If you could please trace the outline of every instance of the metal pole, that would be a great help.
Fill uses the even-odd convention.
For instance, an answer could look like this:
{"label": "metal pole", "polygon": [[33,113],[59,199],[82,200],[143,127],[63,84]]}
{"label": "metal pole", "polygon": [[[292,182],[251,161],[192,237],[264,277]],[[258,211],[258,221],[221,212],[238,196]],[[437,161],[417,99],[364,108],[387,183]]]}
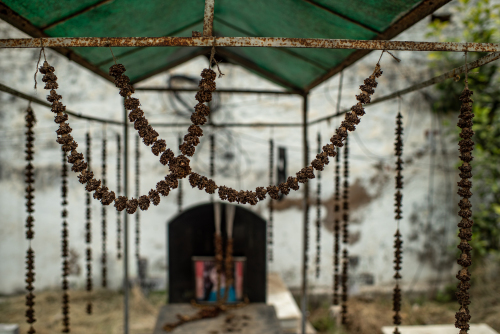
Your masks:
{"label": "metal pole", "polygon": [[213,29],[214,9],[214,1],[216,0],[205,0],[204,22],[203,29],[203,35],[204,37],[208,37],[213,36]]}
{"label": "metal pole", "polygon": [[384,50],[417,51],[482,52],[500,52],[500,44],[494,43],[474,43],[440,42],[397,41],[377,40],[324,39],[306,38],[267,37],[55,37],[47,38],[0,39],[0,48],[40,48],[42,44],[45,48],[72,47],[170,47],[176,46],[181,47],[211,47],[215,44],[219,47],[265,47],[288,48],[348,49],[355,50]]}
{"label": "metal pole", "polygon": [[[306,325],[307,319],[306,315],[307,309],[307,282],[308,260],[308,243],[309,239],[308,232],[308,217],[309,205],[308,201],[309,197],[309,182],[303,184],[304,194],[302,206],[303,212],[303,233],[302,276],[301,299],[301,308],[302,312],[301,327],[301,333],[306,334]],[[308,95],[306,94],[303,98],[303,123],[302,127],[303,133],[303,163],[304,167],[309,165],[308,152],[308,142],[307,138],[308,134],[308,119],[307,115],[308,111]]]}
{"label": "metal pole", "polygon": [[[124,269],[123,278],[124,302],[124,334],[129,334],[129,289],[128,285],[129,279],[128,262],[129,256],[128,243],[128,214],[123,210],[124,217],[123,234],[124,239],[123,242],[123,271]],[[123,129],[124,145],[124,153],[123,162],[124,174],[123,183],[124,196],[128,197],[128,140],[127,111],[124,107],[124,121]]]}

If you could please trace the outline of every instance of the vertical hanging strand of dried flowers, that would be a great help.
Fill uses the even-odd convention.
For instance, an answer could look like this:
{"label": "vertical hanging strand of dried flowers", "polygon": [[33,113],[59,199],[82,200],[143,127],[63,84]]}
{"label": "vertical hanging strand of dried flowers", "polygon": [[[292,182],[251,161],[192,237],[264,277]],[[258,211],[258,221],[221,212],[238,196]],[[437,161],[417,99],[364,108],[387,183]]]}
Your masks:
{"label": "vertical hanging strand of dried flowers", "polygon": [[399,285],[401,277],[400,273],[402,262],[402,244],[401,235],[399,229],[400,221],[402,218],[402,195],[401,191],[403,188],[403,175],[402,177],[403,162],[401,158],[403,149],[403,145],[402,136],[403,132],[402,123],[402,115],[398,112],[396,119],[396,127],[395,156],[397,157],[396,166],[395,189],[396,187],[395,198],[395,217],[397,224],[397,230],[394,236],[395,237],[394,246],[395,253],[394,266],[395,272],[394,279],[397,281],[393,293],[393,312],[394,310],[393,322],[395,326],[394,334],[399,334],[398,325],[401,325],[401,317],[399,313],[401,309],[401,290]]}
{"label": "vertical hanging strand of dried flowers", "polygon": [[[178,209],[178,213],[180,213],[182,212],[183,200],[183,189],[182,184],[183,184],[182,180],[178,180],[178,188],[177,199]],[[179,147],[181,146],[183,142],[181,136],[179,135],[178,139],[178,143]]]}
{"label": "vertical hanging strand of dried flowers", "polygon": [[[92,314],[92,306],[91,293],[93,288],[92,275],[92,250],[91,246],[92,240],[91,225],[92,221],[91,200],[90,193],[86,191],[86,223],[85,227],[86,233],[86,283],[86,289],[88,293],[88,301],[86,306],[86,310],[87,314]],[[91,172],[90,168],[91,164],[91,137],[89,131],[86,134],[86,148],[87,164],[88,172]]]}
{"label": "vertical hanging strand of dried flowers", "polygon": [[[269,208],[268,231],[267,235],[268,239],[268,258],[270,262],[273,262],[273,226],[274,202],[272,197],[270,197],[269,202]],[[273,139],[270,139],[269,144],[269,184],[272,185],[274,181],[274,143]]]}
{"label": "vertical hanging strand of dried flowers", "polygon": [[[140,137],[136,135],[135,140],[135,198],[139,198],[140,194]],[[140,213],[138,209],[135,213],[135,256],[137,265],[139,266],[140,256]]]}
{"label": "vertical hanging strand of dried flowers", "polygon": [[343,248],[342,271],[342,295],[341,324],[346,325],[348,320],[347,316],[348,312],[347,306],[348,294],[348,265],[349,259],[347,246],[349,241],[349,233],[348,229],[349,215],[349,184],[348,180],[349,174],[349,163],[348,159],[349,155],[348,144],[348,138],[346,138],[344,145],[344,182],[343,205],[343,231],[342,242],[344,246]]}
{"label": "vertical hanging strand of dried flowers", "polygon": [[65,152],[62,151],[61,181],[62,210],[61,215],[63,220],[62,227],[62,243],[61,247],[62,263],[62,289],[63,293],[62,298],[62,320],[63,326],[62,333],[70,333],[69,312],[69,296],[68,292],[69,286],[68,287],[69,264],[68,259],[69,253],[67,219],[68,212],[66,208],[68,203],[67,200],[67,182],[68,172]]}
{"label": "vertical hanging strand of dried flowers", "polygon": [[[116,197],[120,196],[121,192],[121,137],[118,133],[116,137],[117,144],[117,148],[116,179]],[[117,238],[116,236],[117,255],[117,259],[121,259],[122,254],[121,253],[121,238],[122,230],[121,213],[117,211],[116,216]]]}
{"label": "vertical hanging strand of dried flowers", "polygon": [[333,305],[339,305],[339,289],[340,277],[339,273],[340,253],[340,189],[341,178],[340,173],[340,148],[337,148],[337,153],[335,157],[335,181],[334,204],[334,276],[333,299]]}
{"label": "vertical hanging strand of dried flowers", "polygon": [[458,247],[462,252],[457,262],[462,268],[456,276],[460,282],[457,287],[456,295],[460,308],[454,317],[456,318],[455,327],[460,329],[460,334],[466,334],[469,329],[470,313],[468,307],[470,303],[469,295],[470,281],[471,276],[468,267],[471,266],[471,252],[472,248],[468,243],[472,237],[472,227],[474,223],[472,219],[471,203],[469,199],[472,195],[470,190],[472,185],[471,181],[469,180],[472,176],[472,168],[470,164],[473,158],[471,153],[474,147],[474,143],[471,139],[474,133],[472,129],[474,115],[472,112],[472,98],[473,93],[468,86],[468,74],[466,70],[465,77],[465,87],[460,96],[461,105],[458,124],[461,129],[459,145],[460,158],[463,162],[459,168],[461,181],[457,183],[459,187],[458,193],[462,198],[459,203],[460,210],[458,214],[462,218],[458,226],[460,230],[458,236],[461,240]]}
{"label": "vertical hanging strand of dried flowers", "polygon": [[[321,193],[321,173],[322,172],[318,171],[317,176],[316,213],[316,258],[315,265],[316,263],[315,273],[317,279],[320,275],[321,251]],[[318,154],[320,154],[322,149],[321,136],[319,132],[317,136],[318,150]]]}
{"label": "vertical hanging strand of dried flowers", "polygon": [[34,155],[34,135],[33,128],[36,121],[31,105],[29,105],[26,111],[25,122],[26,120],[26,142],[25,159],[27,162],[25,170],[26,197],[26,210],[27,214],[26,225],[26,237],[29,243],[26,258],[26,287],[27,291],[25,303],[27,307],[26,313],[25,313],[29,327],[28,334],[36,333],[33,324],[36,321],[35,316],[34,303],[35,296],[33,292],[34,288],[33,284],[35,280],[34,264],[35,256],[34,251],[31,246],[31,242],[34,237],[34,233],[33,229],[34,225],[34,219],[33,215],[34,209],[34,181],[34,168],[31,162],[33,161]]}
{"label": "vertical hanging strand of dried flowers", "polygon": [[[210,172],[210,178],[213,179],[215,175],[215,135],[213,134],[211,134],[209,138],[210,138]],[[210,195],[210,201],[213,202],[214,200],[214,196],[212,195],[214,194]]]}
{"label": "vertical hanging strand of dried flowers", "polygon": [[[101,224],[102,240],[101,271],[101,286],[106,289],[107,285],[107,232],[107,206],[103,205],[101,209]],[[102,142],[102,186],[105,187],[107,182],[106,177],[106,157],[107,153],[106,151],[107,145],[106,134],[104,131]]]}

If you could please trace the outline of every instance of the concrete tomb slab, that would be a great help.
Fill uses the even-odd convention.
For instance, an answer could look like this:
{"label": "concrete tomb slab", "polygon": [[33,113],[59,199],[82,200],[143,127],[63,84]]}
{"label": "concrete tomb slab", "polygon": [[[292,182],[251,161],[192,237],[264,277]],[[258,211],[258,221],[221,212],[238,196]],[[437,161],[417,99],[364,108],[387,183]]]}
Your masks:
{"label": "concrete tomb slab", "polygon": [[[460,331],[452,324],[442,324],[440,325],[434,325],[412,326],[400,326],[398,327],[401,334],[456,334]],[[471,324],[468,334],[499,334],[486,324]],[[394,326],[386,326],[382,328],[383,334],[392,334],[394,330]]]}

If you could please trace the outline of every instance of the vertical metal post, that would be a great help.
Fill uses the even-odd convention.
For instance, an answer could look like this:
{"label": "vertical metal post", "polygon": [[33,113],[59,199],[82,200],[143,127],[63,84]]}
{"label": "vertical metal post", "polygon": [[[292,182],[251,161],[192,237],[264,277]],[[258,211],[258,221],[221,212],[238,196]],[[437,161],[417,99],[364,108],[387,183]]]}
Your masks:
{"label": "vertical metal post", "polygon": [[[123,214],[124,214],[123,237],[123,271],[124,269],[123,278],[124,302],[124,334],[129,334],[129,289],[128,285],[129,279],[128,262],[129,258],[128,241],[128,215],[124,209]],[[124,141],[123,174],[124,174],[123,181],[123,186],[124,196],[128,197],[128,122],[127,111],[124,107],[123,132]]]}
{"label": "vertical metal post", "polygon": [[203,29],[203,37],[208,37],[213,36],[213,29],[214,9],[214,1],[216,0],[205,0],[204,22]]}
{"label": "vertical metal post", "polygon": [[[306,315],[307,311],[307,282],[308,260],[308,245],[309,239],[308,232],[308,217],[309,205],[308,201],[309,197],[309,181],[303,184],[304,195],[302,204],[303,214],[303,238],[302,275],[301,298],[301,308],[302,312],[301,325],[301,333],[306,334],[306,325],[307,319]],[[303,166],[305,167],[309,165],[308,156],[308,142],[307,138],[308,134],[308,96],[306,93],[303,97],[303,123],[302,127],[303,137]]]}

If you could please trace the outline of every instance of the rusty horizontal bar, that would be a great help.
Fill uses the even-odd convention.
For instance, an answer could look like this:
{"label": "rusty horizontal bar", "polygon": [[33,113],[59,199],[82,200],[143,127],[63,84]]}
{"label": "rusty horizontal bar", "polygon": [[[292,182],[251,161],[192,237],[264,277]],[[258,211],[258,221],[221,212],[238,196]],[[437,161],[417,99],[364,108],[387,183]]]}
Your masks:
{"label": "rusty horizontal bar", "polygon": [[[263,90],[241,89],[217,89],[215,93],[226,93],[230,94],[234,93],[241,94],[261,94],[282,95],[302,95],[298,93],[291,91],[269,90]],[[144,86],[146,87],[134,87],[135,91],[154,92],[197,92],[200,88],[180,88],[158,87],[150,87]]]}
{"label": "rusty horizontal bar", "polygon": [[[217,127],[215,128],[234,127],[295,127],[302,126],[302,123],[222,123],[218,124],[212,123],[207,123],[206,126]],[[7,93],[20,98],[45,107],[51,108],[51,104],[32,96],[20,92],[0,83],[0,91]],[[123,126],[123,122],[107,119],[96,117],[86,116],[80,113],[68,110],[64,112],[74,117],[90,121],[109,124],[119,125]],[[193,123],[149,123],[153,126],[158,127],[189,127]],[[128,126],[134,126],[131,122]]]}
{"label": "rusty horizontal bar", "polygon": [[[373,38],[373,40],[391,40],[398,35],[440,8],[452,0],[422,0],[417,6],[394,22],[385,30]],[[325,73],[321,75],[308,84],[304,89],[307,92],[316,87],[344,69],[348,67],[371,52],[371,50],[357,50],[353,52],[338,64],[332,67]]]}
{"label": "rusty horizontal bar", "polygon": [[70,20],[71,19],[88,12],[101,6],[111,2],[115,0],[102,0],[98,2],[82,9],[78,11],[64,17],[56,21],[44,26],[40,27],[40,30],[44,31],[52,28],[55,26]]}
{"label": "rusty horizontal bar", "polygon": [[[475,68],[483,66],[500,58],[500,52],[494,52],[483,57],[447,72],[439,76],[427,80],[409,87],[384,96],[376,99],[367,104],[366,107],[396,98],[409,93],[414,92],[419,90],[455,77],[460,74],[465,73],[466,69],[469,71]],[[320,118],[310,122],[308,125],[312,125],[320,122],[329,120],[342,115],[351,110],[347,109],[328,116]]]}
{"label": "rusty horizontal bar", "polygon": [[[37,98],[20,92],[11,88],[0,83],[0,91],[4,92],[36,104],[51,108],[51,104]],[[68,110],[66,110],[65,113],[74,117],[90,121],[93,121],[101,123],[120,125],[123,125],[123,122],[106,119],[101,118],[97,117],[86,116],[79,113]]]}
{"label": "rusty horizontal bar", "polygon": [[[303,123],[208,123],[203,126],[209,126],[216,128],[239,127],[301,127]],[[166,128],[175,127],[189,127],[193,123],[153,123],[155,122],[149,124],[154,127],[168,127]]]}
{"label": "rusty horizontal bar", "polygon": [[265,47],[288,48],[312,48],[335,49],[380,50],[417,51],[486,52],[500,52],[500,44],[492,43],[471,43],[437,42],[396,41],[374,40],[321,39],[267,37],[80,37],[76,38],[56,37],[54,38],[0,39],[0,48],[38,48],[42,46],[47,47],[152,47],[168,47],[172,46],[187,47],[211,47],[215,44],[219,47]]}

